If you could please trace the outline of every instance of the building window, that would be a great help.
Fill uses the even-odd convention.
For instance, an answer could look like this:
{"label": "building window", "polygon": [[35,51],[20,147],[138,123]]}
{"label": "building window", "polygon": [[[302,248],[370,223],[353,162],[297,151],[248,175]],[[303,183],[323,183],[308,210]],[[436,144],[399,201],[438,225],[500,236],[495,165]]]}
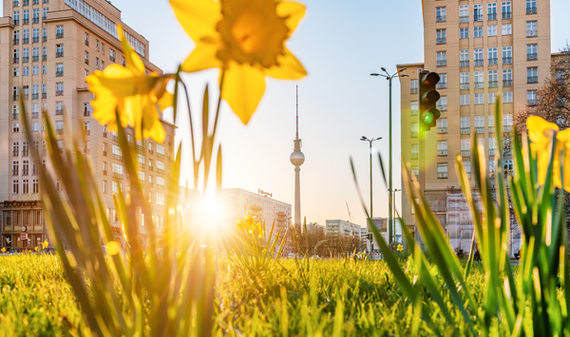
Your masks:
{"label": "building window", "polygon": [[513,101],[513,92],[511,91],[509,92],[503,92],[503,103],[512,103]]}
{"label": "building window", "polygon": [[42,42],[47,42],[47,29],[45,26],[42,31]]}
{"label": "building window", "polygon": [[474,104],[478,105],[483,104],[484,104],[484,94],[482,93],[476,93],[474,96]]}
{"label": "building window", "polygon": [[84,58],[85,64],[89,65],[89,52],[85,51],[84,56]]}
{"label": "building window", "polygon": [[489,21],[498,19],[497,18],[497,4],[495,3],[488,3],[487,6],[487,12],[488,16],[487,20]]}
{"label": "building window", "polygon": [[64,56],[64,51],[63,44],[57,44],[56,47],[56,58],[59,58]]}
{"label": "building window", "polygon": [[411,159],[418,159],[419,157],[419,145],[417,144],[412,144],[411,147]]}
{"label": "building window", "polygon": [[33,66],[32,75],[39,75],[39,66],[35,65],[37,66]]}
{"label": "building window", "polygon": [[[484,116],[475,116],[474,119],[475,132],[478,134],[484,134],[485,130],[484,120]],[[483,95],[482,93],[481,95]]]}
{"label": "building window", "polygon": [[469,89],[469,72],[463,72],[461,73],[460,74],[460,89],[465,90],[465,89]]}
{"label": "building window", "polygon": [[438,175],[438,179],[447,179],[448,177],[448,163],[438,163],[438,169],[437,173]]}
{"label": "building window", "polygon": [[468,39],[469,37],[469,28],[467,27],[463,28],[460,28],[460,39]]}
{"label": "building window", "polygon": [[469,157],[470,155],[470,139],[461,139],[461,155],[464,157]]}
{"label": "building window", "polygon": [[487,36],[497,36],[497,25],[490,25],[488,26],[487,27]]}
{"label": "building window", "polygon": [[62,25],[58,25],[60,26],[56,26],[56,38],[63,38],[64,36],[64,26]]}
{"label": "building window", "polygon": [[47,74],[47,65],[42,65],[42,74]]}
{"label": "building window", "polygon": [[414,79],[411,79],[410,82],[410,94],[417,94],[418,92],[418,80]]}
{"label": "building window", "polygon": [[32,125],[32,131],[35,132],[39,131],[39,122],[33,122]]}
{"label": "building window", "polygon": [[63,84],[62,82],[58,82],[57,84],[56,82],[56,96],[63,96]]}
{"label": "building window", "polygon": [[532,45],[527,45],[527,60],[537,60],[538,58],[537,49],[537,45],[535,44],[530,44]]}
{"label": "building window", "polygon": [[469,67],[469,50],[460,50],[460,67]]}
{"label": "building window", "polygon": [[88,46],[89,46],[89,34],[87,33],[85,33],[84,36],[85,45]]}
{"label": "building window", "polygon": [[447,141],[445,140],[441,141],[438,141],[437,144],[437,155],[440,156],[447,156],[448,154],[448,152]]}
{"label": "building window", "polygon": [[411,136],[412,138],[416,138],[418,137],[418,133],[419,129],[418,123],[414,122],[412,123],[411,124]]}
{"label": "building window", "polygon": [[14,11],[14,25],[17,26],[19,25],[20,19],[20,11]]}
{"label": "building window", "polygon": [[48,47],[44,46],[42,52],[42,61],[47,61],[47,48]]}
{"label": "building window", "polygon": [[12,119],[15,120],[19,120],[19,106],[17,105],[13,105],[12,108]]}
{"label": "building window", "polygon": [[528,90],[527,93],[527,103],[529,106],[533,106],[538,104],[538,101],[537,90]]}
{"label": "building window", "polygon": [[[24,66],[23,69],[23,74],[21,75],[25,76],[29,76],[29,66]],[[25,85],[24,87],[26,87]]]}
{"label": "building window", "polygon": [[489,65],[497,65],[498,63],[498,49],[495,47],[491,48],[488,48],[488,61]]}
{"label": "building window", "polygon": [[446,7],[437,7],[436,10],[436,22],[445,22],[446,20]]}
{"label": "building window", "polygon": [[503,24],[502,27],[502,35],[512,35],[512,24]]}
{"label": "building window", "polygon": [[14,157],[18,157],[19,155],[19,142],[13,142],[12,152],[13,150],[12,156]]}
{"label": "building window", "polygon": [[513,78],[512,75],[512,69],[503,69],[503,87],[511,87]]}
{"label": "building window", "polygon": [[462,106],[466,106],[470,105],[470,95],[468,94],[462,94],[464,95],[460,95],[460,105]]}
{"label": "building window", "polygon": [[19,127],[19,123],[13,123],[12,126],[12,132],[15,133],[19,133],[20,128]]}
{"label": "building window", "polygon": [[538,83],[538,68],[536,67],[528,67],[527,70],[527,83]]}
{"label": "building window", "polygon": [[503,124],[504,132],[511,132],[512,130],[513,123],[512,114],[507,114],[503,115]]}
{"label": "building window", "polygon": [[39,28],[34,28],[33,31],[32,38],[32,42],[35,43],[39,43],[39,36],[40,36],[39,32]]}
{"label": "building window", "polygon": [[496,70],[490,70],[488,74],[489,87],[491,88],[495,88],[498,87],[498,71]]}
{"label": "building window", "polygon": [[530,21],[526,23],[526,36],[529,37],[535,37],[538,35],[537,30],[537,21]]}
{"label": "building window", "polygon": [[483,15],[482,4],[475,4],[474,6],[473,4],[474,22],[478,22],[483,21]]}
{"label": "building window", "polygon": [[447,65],[447,61],[446,52],[444,51],[439,51],[441,52],[437,52],[436,58],[438,67],[442,66],[446,66]]}
{"label": "building window", "polygon": [[496,139],[494,138],[489,138],[488,142],[489,148],[489,155],[494,155],[495,153]]}
{"label": "building window", "polygon": [[19,192],[19,180],[13,180],[12,183],[12,194],[18,194]]}
{"label": "building window", "polygon": [[164,194],[162,193],[156,193],[156,203],[159,205],[164,205],[165,203],[164,198]]}
{"label": "building window", "polygon": [[33,9],[32,20],[33,23],[35,24],[39,23],[39,9],[37,8],[35,9]]}
{"label": "building window", "polygon": [[115,62],[116,56],[116,54],[114,50],[112,49],[110,49],[110,60],[113,62]]}
{"label": "building window", "polygon": [[447,133],[447,119],[445,118],[441,118],[436,121],[437,127],[437,133],[439,134],[443,134]]}
{"label": "building window", "polygon": [[459,19],[460,23],[470,22],[469,21],[469,6],[467,5],[462,5],[464,6],[459,6]]}
{"label": "building window", "polygon": [[39,180],[36,178],[32,180],[32,193],[36,194],[39,193]]}
{"label": "building window", "polygon": [[19,174],[19,161],[12,161],[12,176],[18,176]]}
{"label": "building window", "polygon": [[461,134],[470,134],[470,117],[461,117],[460,123],[461,127]]}
{"label": "building window", "polygon": [[474,66],[483,66],[484,61],[483,50],[482,48],[478,49],[474,49]]}
{"label": "building window", "polygon": [[49,8],[45,7],[47,8],[43,8],[42,18],[44,21],[47,17],[47,13],[49,12]]}
{"label": "building window", "polygon": [[445,73],[441,74],[439,74],[440,76],[440,80],[437,85],[436,84],[437,89],[446,89],[447,87],[447,74]]}
{"label": "building window", "polygon": [[22,182],[22,193],[24,194],[28,194],[29,192],[29,179],[23,179]]}
{"label": "building window", "polygon": [[436,106],[438,110],[442,111],[446,111],[447,109],[447,96],[441,96],[439,100],[437,101]]}
{"label": "building window", "polygon": [[475,89],[479,89],[484,88],[484,72],[482,71],[475,71],[474,74],[474,81]]}
{"label": "building window", "polygon": [[510,46],[506,46],[508,47],[502,47],[502,54],[503,64],[512,64],[512,47]]}
{"label": "building window", "polygon": [[62,77],[63,75],[63,63],[60,63],[56,64],[56,77]]}
{"label": "building window", "polygon": [[436,32],[436,44],[446,44],[446,29],[437,29]]}
{"label": "building window", "polygon": [[104,180],[102,182],[102,192],[103,194],[107,194],[108,193],[107,182],[108,181]]}
{"label": "building window", "polygon": [[536,0],[526,0],[526,14],[536,14],[537,12],[537,5]]}
{"label": "building window", "polygon": [[511,2],[509,1],[504,1],[506,2],[502,2],[502,19],[511,19]]}
{"label": "building window", "polygon": [[25,44],[29,44],[29,29],[24,29],[23,32],[23,42],[21,43]]}
{"label": "building window", "polygon": [[479,38],[483,37],[483,27],[481,26],[477,26],[479,27],[473,27],[474,34],[474,38]]}
{"label": "building window", "polygon": [[14,67],[13,69],[12,76],[15,77],[19,77],[19,67]]}
{"label": "building window", "polygon": [[59,135],[63,134],[64,126],[64,122],[62,121],[56,121],[56,134],[61,134]]}

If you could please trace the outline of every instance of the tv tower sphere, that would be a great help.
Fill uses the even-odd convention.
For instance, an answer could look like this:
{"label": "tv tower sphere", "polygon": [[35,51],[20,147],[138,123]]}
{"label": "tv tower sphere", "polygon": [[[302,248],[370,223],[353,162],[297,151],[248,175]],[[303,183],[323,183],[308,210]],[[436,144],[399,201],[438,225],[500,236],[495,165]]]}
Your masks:
{"label": "tv tower sphere", "polygon": [[303,153],[299,151],[295,151],[291,153],[290,159],[291,163],[295,166],[300,166],[304,163],[305,159],[305,157]]}

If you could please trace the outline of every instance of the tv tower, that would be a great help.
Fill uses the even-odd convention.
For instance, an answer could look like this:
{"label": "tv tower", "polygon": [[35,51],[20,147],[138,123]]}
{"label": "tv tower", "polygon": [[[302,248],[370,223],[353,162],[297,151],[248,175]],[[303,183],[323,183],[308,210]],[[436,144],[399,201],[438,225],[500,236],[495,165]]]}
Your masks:
{"label": "tv tower", "polygon": [[305,159],[304,155],[301,151],[302,142],[299,136],[299,130],[298,103],[298,87],[296,84],[296,136],[294,140],[294,150],[290,156],[290,161],[295,167],[295,207],[294,224],[297,225],[297,224],[301,225],[300,194],[300,166],[304,163]]}

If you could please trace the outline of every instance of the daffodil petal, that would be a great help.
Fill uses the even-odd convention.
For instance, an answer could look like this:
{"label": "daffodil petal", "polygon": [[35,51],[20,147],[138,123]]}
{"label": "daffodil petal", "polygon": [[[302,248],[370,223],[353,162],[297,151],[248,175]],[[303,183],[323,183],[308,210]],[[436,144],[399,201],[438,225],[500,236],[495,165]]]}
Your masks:
{"label": "daffodil petal", "polygon": [[122,27],[118,24],[118,32],[123,49],[123,52],[125,56],[125,60],[127,64],[127,66],[130,70],[135,72],[139,76],[145,75],[145,68],[144,64],[138,55],[134,52],[132,48],[129,44],[124,34]]}
{"label": "daffodil petal", "polygon": [[166,137],[166,133],[158,117],[158,113],[155,106],[148,104],[146,104],[142,116],[142,137],[147,138],[151,138],[160,143],[162,143]]}
{"label": "daffodil petal", "polygon": [[170,0],[170,3],[177,18],[183,28],[196,44],[203,36],[214,36],[218,35],[215,28],[217,23],[222,19],[221,8],[221,1],[205,0]]}
{"label": "daffodil petal", "polygon": [[549,141],[548,137],[544,133],[548,130],[554,130],[558,131],[559,129],[557,125],[552,123],[548,122],[542,118],[537,116],[530,116],[527,120],[527,126],[529,133],[529,137],[532,142],[542,142]]}
{"label": "daffodil petal", "polygon": [[565,143],[564,167],[567,168],[563,173],[563,181],[564,189],[568,192],[570,192],[570,143]]}
{"label": "daffodil petal", "polygon": [[174,98],[173,94],[172,94],[167,91],[166,91],[158,101],[158,105],[161,112],[168,108],[173,106],[173,102]]}
{"label": "daffodil petal", "polygon": [[222,89],[222,96],[228,103],[234,112],[244,124],[247,124],[257,108],[265,90],[265,80],[263,72],[258,69],[247,64],[240,65],[232,61],[226,71],[225,78],[225,82]]}
{"label": "daffodil petal", "polygon": [[265,73],[269,76],[278,79],[294,79],[292,80],[300,79],[306,76],[307,72],[299,60],[286,48],[284,48],[284,55],[280,55],[278,58],[279,65],[268,68]]}
{"label": "daffodil petal", "polygon": [[183,63],[182,66],[182,71],[187,72],[196,72],[211,68],[222,68],[222,62],[217,58],[216,54],[218,49],[217,44],[209,42],[202,41],[198,41],[195,48]]}
{"label": "daffodil petal", "polygon": [[306,8],[303,4],[291,1],[279,1],[278,0],[276,10],[278,17],[286,18],[285,23],[289,31],[289,36],[292,34],[305,14]]}

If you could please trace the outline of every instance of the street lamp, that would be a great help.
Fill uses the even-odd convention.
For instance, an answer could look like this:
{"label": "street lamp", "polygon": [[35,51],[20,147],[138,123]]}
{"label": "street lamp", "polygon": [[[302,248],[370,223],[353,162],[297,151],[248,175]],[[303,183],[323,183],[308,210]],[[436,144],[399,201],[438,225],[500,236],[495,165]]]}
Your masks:
{"label": "street lamp", "polygon": [[369,143],[370,149],[369,153],[370,157],[370,219],[374,218],[373,217],[373,188],[372,167],[372,143],[375,141],[382,139],[382,137],[379,137],[370,139],[366,138],[368,137],[362,136],[360,140],[363,141],[368,141]]}
{"label": "street lamp", "polygon": [[[389,185],[388,187],[389,191],[392,191],[392,79],[399,77],[407,77],[409,75],[399,74],[407,68],[403,68],[391,75],[387,71],[383,66],[381,69],[386,74],[371,73],[370,76],[380,76],[386,78],[389,82]],[[393,201],[392,197],[392,193],[389,193],[389,210],[388,229],[389,227],[388,240],[390,244],[392,241],[392,226],[393,220],[392,209]]]}

